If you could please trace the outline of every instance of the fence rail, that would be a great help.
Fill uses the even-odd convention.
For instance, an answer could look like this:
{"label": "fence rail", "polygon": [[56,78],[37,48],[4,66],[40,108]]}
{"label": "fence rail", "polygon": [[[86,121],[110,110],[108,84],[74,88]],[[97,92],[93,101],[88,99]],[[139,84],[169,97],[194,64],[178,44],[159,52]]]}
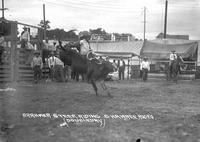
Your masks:
{"label": "fence rail", "polygon": [[[189,73],[194,74],[195,74],[195,73],[197,69],[197,62],[195,61],[183,61],[183,63],[179,66],[181,66],[181,70],[182,74],[186,73],[187,74],[191,74]],[[161,72],[165,70],[166,66],[170,65],[169,64],[169,61],[163,60],[165,61],[161,61],[157,60],[155,64],[151,64],[151,72],[157,71],[157,72],[161,71]]]}

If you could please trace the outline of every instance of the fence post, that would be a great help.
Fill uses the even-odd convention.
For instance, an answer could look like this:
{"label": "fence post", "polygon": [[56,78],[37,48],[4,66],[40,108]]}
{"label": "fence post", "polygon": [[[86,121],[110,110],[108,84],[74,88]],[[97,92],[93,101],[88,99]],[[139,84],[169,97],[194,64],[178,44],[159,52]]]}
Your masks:
{"label": "fence post", "polygon": [[127,70],[128,75],[127,76],[127,81],[129,78],[129,70],[130,66],[129,68],[130,64],[129,66],[130,60],[128,58],[128,72]]}
{"label": "fence post", "polygon": [[197,61],[195,61],[195,78],[196,80],[197,72],[197,68],[198,70],[197,65]]}
{"label": "fence post", "polygon": [[16,55],[17,39],[17,24],[15,22],[11,22],[11,50],[10,48],[11,52],[10,50],[11,54],[11,65],[10,63],[11,67],[11,81],[12,81],[16,82],[18,77],[18,73],[17,73],[18,71],[16,65],[17,64],[16,59]]}

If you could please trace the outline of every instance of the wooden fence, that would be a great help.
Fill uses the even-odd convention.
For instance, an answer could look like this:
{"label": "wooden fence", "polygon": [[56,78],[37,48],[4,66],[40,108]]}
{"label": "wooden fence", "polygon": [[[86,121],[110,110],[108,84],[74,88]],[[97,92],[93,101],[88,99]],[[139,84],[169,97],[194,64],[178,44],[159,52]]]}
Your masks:
{"label": "wooden fence", "polygon": [[[42,35],[41,29],[39,29],[38,27],[25,24],[14,21],[2,20],[0,20],[1,23],[4,22],[4,24],[2,24],[0,24],[1,25],[1,29],[5,27],[2,27],[2,25],[3,25],[7,28],[9,28],[9,30],[7,29],[2,31],[9,31],[9,34],[3,36],[4,40],[4,42],[0,45],[2,50],[2,54],[1,56],[2,62],[0,65],[0,82],[26,81],[30,81],[33,80],[33,71],[30,64],[32,59],[34,50],[32,50],[22,49],[17,46],[21,43],[19,43],[19,38],[17,37],[18,33],[18,27],[19,25],[24,26],[28,26],[34,28],[38,28],[38,31],[37,39],[34,39],[35,43],[36,44],[37,44],[38,49],[41,49],[41,44],[42,38],[41,33]],[[5,26],[5,24],[8,24],[10,26]]]}
{"label": "wooden fence", "polygon": [[3,47],[6,47],[1,49],[3,49],[1,57],[0,73],[0,82],[11,81],[12,81],[13,76],[12,78],[11,64],[12,66],[10,59],[11,61],[11,43],[10,41],[6,41],[3,43]]}
{"label": "wooden fence", "polygon": [[2,49],[3,54],[2,52],[1,58],[2,62],[0,66],[0,82],[14,81],[16,78],[15,70],[16,68],[15,60],[16,58],[16,51],[17,35],[17,25],[13,23],[11,23],[9,29],[10,27],[10,31],[13,31],[10,34],[3,37],[5,42],[1,43]]}
{"label": "wooden fence", "polygon": [[[27,61],[25,56],[27,52],[21,49],[17,49],[15,53],[15,60],[13,61],[11,61],[11,54],[10,50],[11,48],[9,46],[9,42],[6,42],[7,45],[3,52],[2,57],[2,64],[0,66],[0,82],[4,82],[21,81],[28,81],[33,80],[33,73],[32,69],[30,65],[30,63],[26,63],[26,62]],[[33,54],[31,53],[30,53],[29,56],[30,59]]]}

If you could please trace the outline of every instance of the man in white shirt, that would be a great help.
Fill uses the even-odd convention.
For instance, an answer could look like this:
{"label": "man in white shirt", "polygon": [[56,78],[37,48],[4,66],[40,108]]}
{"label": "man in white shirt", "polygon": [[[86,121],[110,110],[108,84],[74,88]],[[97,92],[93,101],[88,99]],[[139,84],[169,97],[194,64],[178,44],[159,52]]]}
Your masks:
{"label": "man in white shirt", "polygon": [[142,72],[142,77],[144,81],[146,81],[148,76],[148,72],[150,69],[150,65],[148,61],[148,58],[146,57],[142,58],[145,59],[141,62],[140,69]]}
{"label": "man in white shirt", "polygon": [[170,66],[173,60],[174,61],[176,58],[177,60],[177,55],[175,50],[172,50],[170,54]]}
{"label": "man in white shirt", "polygon": [[59,82],[64,82],[65,81],[64,74],[64,63],[57,57],[59,56],[55,57],[54,64],[54,75],[55,79]]}
{"label": "man in white shirt", "polygon": [[123,59],[122,60],[122,56],[120,60],[118,60],[118,70],[119,80],[123,79],[124,81],[124,75],[125,67],[125,63]]}
{"label": "man in white shirt", "polygon": [[21,48],[26,48],[28,46],[28,42],[30,42],[30,35],[27,27],[22,28],[25,30],[21,33],[21,38],[20,36],[21,40],[20,38],[21,42]]}
{"label": "man in white shirt", "polygon": [[177,55],[175,50],[172,50],[170,54],[170,58],[169,56],[170,62],[169,61],[170,73],[172,69],[172,65],[173,61],[177,59]]}

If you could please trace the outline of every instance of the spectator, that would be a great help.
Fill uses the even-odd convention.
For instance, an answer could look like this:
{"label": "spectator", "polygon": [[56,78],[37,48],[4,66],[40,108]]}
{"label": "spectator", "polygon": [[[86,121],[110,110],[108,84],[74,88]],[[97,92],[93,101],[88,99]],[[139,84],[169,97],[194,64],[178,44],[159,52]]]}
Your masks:
{"label": "spectator", "polygon": [[119,76],[119,80],[123,79],[124,81],[124,75],[125,67],[125,63],[123,59],[122,60],[122,56],[120,60],[118,60],[118,66]]}
{"label": "spectator", "polygon": [[116,64],[115,60],[113,60],[114,71],[116,72],[117,70],[117,62]]}
{"label": "spectator", "polygon": [[32,57],[31,58],[32,52],[32,51],[34,48],[32,44],[30,42],[30,28],[24,27],[23,30],[25,31],[22,31],[20,39],[21,44],[21,48],[24,49],[26,49],[24,55],[25,64],[28,65],[30,64]]}
{"label": "spectator", "polygon": [[31,63],[31,66],[34,72],[34,82],[37,83],[39,83],[37,82],[41,79],[42,73],[42,66],[43,68],[42,58],[38,55],[40,55],[40,52],[39,51],[35,51],[34,53],[35,57],[34,55],[33,59]]}
{"label": "spectator", "polygon": [[64,82],[65,81],[64,74],[64,63],[57,57],[59,56],[55,57],[54,64],[54,76],[56,80],[60,82]]}
{"label": "spectator", "polygon": [[144,57],[143,61],[141,63],[140,69],[142,72],[142,78],[145,82],[147,80],[148,76],[148,72],[150,69],[150,65],[148,61],[148,58],[146,57]]}
{"label": "spectator", "polygon": [[0,35],[0,46],[3,46],[4,41],[4,37]]}
{"label": "spectator", "polygon": [[109,62],[110,59],[107,55],[106,60],[107,61]]}
{"label": "spectator", "polygon": [[51,80],[52,82],[54,77],[54,72],[55,58],[53,50],[50,54],[50,57],[48,59],[48,67],[50,72],[49,73],[49,77]]}
{"label": "spectator", "polygon": [[3,60],[2,62],[3,58],[2,55],[3,57],[4,47],[3,48],[4,41],[4,37],[2,36],[0,36],[0,64],[3,64]]}
{"label": "spectator", "polygon": [[21,48],[25,49],[26,47],[27,49],[28,43],[29,41],[30,43],[30,35],[27,27],[22,28],[25,30],[21,33]]}

